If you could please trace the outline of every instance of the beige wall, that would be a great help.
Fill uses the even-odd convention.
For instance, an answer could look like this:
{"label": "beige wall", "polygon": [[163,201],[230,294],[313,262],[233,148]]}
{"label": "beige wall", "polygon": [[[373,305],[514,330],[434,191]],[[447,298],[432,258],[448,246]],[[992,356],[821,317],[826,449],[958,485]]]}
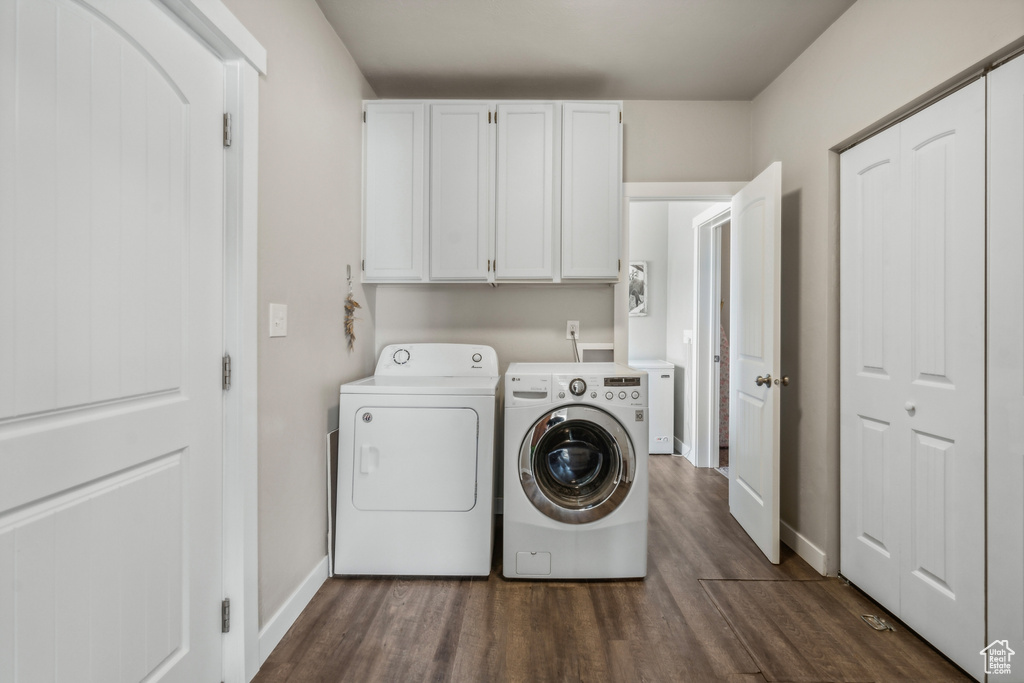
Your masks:
{"label": "beige wall", "polygon": [[751,148],[751,102],[671,101],[650,101],[630,100],[623,103],[624,143],[624,182],[738,181],[752,179]]}
{"label": "beige wall", "polygon": [[[360,251],[361,101],[374,96],[347,51],[313,0],[224,0],[227,6],[268,51],[268,74],[260,83],[259,246],[258,298],[259,302],[259,612],[262,627],[326,553],[325,436],[337,424],[338,384],[372,373],[374,345],[373,319],[366,308],[359,315],[355,352],[348,352],[343,334],[343,300],[346,294],[345,263],[358,267]],[[288,304],[288,337],[267,338],[269,302]],[[366,295],[357,283],[354,298],[365,305]]]}
{"label": "beige wall", "polygon": [[573,285],[534,285],[502,284],[494,287],[484,284],[436,284],[431,285],[381,285],[376,287],[376,341],[378,350],[388,344],[406,342],[442,342],[486,344],[496,349],[502,373],[510,362],[570,362],[574,359],[571,342],[565,338],[566,320],[580,320],[581,342],[611,342],[613,326],[611,299],[612,286],[607,284]]}
{"label": "beige wall", "polygon": [[1024,36],[1024,2],[996,0],[859,0],[753,102],[753,167],[758,170],[777,160],[782,162],[783,203],[782,296],[782,372],[794,380],[782,394],[782,520],[827,554],[830,574],[839,569],[838,407],[838,237],[837,156],[828,150],[870,128]]}
{"label": "beige wall", "polygon": [[629,359],[644,360],[664,360],[666,355],[666,324],[669,313],[668,223],[669,203],[662,201],[632,201],[629,205],[629,261],[645,261],[647,265],[646,279],[647,297],[647,311],[645,316],[631,316],[628,320],[629,335],[628,352]]}

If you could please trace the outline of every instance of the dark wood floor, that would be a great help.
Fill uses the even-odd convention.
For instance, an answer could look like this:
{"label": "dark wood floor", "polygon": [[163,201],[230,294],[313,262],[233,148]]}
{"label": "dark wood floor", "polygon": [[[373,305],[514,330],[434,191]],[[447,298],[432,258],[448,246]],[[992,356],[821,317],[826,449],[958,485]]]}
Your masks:
{"label": "dark wood floor", "polygon": [[[854,589],[834,578],[824,579],[784,546],[781,564],[772,566],[728,514],[727,480],[712,469],[698,470],[681,458],[652,455],[648,577],[641,581],[508,581],[501,577],[499,538],[492,575],[480,579],[394,578],[333,579],[326,582],[264,665],[255,683],[323,681],[384,682],[429,681],[497,682],[638,681],[969,681],[959,670]],[[876,614],[897,624],[897,631],[875,632],[859,618],[864,613]]]}

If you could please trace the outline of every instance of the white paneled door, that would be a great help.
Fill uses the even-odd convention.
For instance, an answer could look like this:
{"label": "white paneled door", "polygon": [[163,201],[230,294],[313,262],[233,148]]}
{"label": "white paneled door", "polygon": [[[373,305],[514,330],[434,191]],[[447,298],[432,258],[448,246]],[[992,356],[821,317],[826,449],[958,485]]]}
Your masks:
{"label": "white paneled door", "polygon": [[779,451],[780,333],[781,163],[776,161],[733,197],[731,206],[732,236],[730,285],[732,294],[730,325],[730,476],[729,497],[730,511],[771,562],[779,563],[780,524],[779,509]]}
{"label": "white paneled door", "polygon": [[0,317],[0,580],[0,681],[220,681],[222,399],[219,375],[222,350],[223,66],[187,29],[154,3],[117,0],[11,0],[0,3]]}
{"label": "white paneled door", "polygon": [[979,80],[844,154],[841,163],[841,488],[842,572],[966,670],[979,673],[985,631],[985,83]]}

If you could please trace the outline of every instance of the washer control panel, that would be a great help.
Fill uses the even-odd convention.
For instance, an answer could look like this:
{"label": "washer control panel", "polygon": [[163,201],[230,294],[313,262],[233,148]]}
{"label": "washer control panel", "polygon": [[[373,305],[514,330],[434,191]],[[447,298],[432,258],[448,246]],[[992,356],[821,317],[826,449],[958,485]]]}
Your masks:
{"label": "washer control panel", "polygon": [[[532,405],[553,405],[578,403],[597,406],[647,408],[647,373],[623,366],[614,366],[610,363],[592,364],[560,364],[560,368],[549,374],[541,369],[544,364],[513,364],[505,376],[505,407]],[[595,368],[587,365],[602,365],[598,374],[594,373]]]}
{"label": "washer control panel", "polygon": [[561,400],[576,402],[583,402],[595,405],[620,405],[642,407],[647,406],[646,376],[635,375],[623,377],[593,376],[584,375],[579,376],[556,374],[551,377],[552,392]]}

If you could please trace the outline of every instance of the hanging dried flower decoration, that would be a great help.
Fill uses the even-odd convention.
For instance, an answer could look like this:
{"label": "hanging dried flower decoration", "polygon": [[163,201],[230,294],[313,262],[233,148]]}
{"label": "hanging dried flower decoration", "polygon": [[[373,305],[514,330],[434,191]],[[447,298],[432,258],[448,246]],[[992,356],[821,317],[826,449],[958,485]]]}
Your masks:
{"label": "hanging dried flower decoration", "polygon": [[345,311],[344,320],[344,327],[348,348],[351,352],[354,348],[355,335],[354,332],[354,323],[356,319],[354,313],[356,308],[361,308],[360,304],[353,298],[353,289],[351,271],[351,266],[347,266],[348,273],[347,277],[348,281],[348,292],[344,306]]}

